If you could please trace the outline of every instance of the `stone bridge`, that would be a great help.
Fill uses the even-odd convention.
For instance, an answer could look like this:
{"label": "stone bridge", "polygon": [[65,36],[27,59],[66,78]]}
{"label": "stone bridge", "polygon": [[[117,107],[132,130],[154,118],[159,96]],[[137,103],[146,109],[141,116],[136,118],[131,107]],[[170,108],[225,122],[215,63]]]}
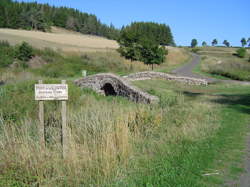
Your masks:
{"label": "stone bridge", "polygon": [[148,71],[146,72],[140,72],[126,76],[122,77],[109,73],[102,73],[82,78],[75,81],[75,84],[79,86],[84,88],[88,88],[92,89],[97,92],[107,96],[111,95],[116,96],[121,96],[126,97],[133,101],[137,102],[150,103],[155,103],[159,101],[158,97],[149,94],[142,91],[128,82],[138,80],[143,80],[157,78],[182,82],[186,84],[201,85],[206,85],[208,84],[206,80],[186,77],[182,77],[159,72],[154,72]]}
{"label": "stone bridge", "polygon": [[122,96],[126,97],[132,101],[138,102],[149,103],[157,103],[159,99],[155,96],[149,95],[149,94],[142,91],[136,87],[132,85],[125,79],[110,73],[100,73],[102,74],[98,74],[82,78],[75,81],[75,84],[83,88],[88,88],[92,89],[97,92],[103,94],[107,96],[111,95],[116,96]]}

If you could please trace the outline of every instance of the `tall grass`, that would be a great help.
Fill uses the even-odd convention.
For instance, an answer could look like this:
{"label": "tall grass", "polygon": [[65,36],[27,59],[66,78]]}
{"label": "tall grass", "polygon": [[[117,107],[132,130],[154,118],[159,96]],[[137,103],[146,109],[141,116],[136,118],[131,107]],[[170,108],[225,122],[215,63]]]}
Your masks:
{"label": "tall grass", "polygon": [[246,61],[237,59],[238,58],[233,57],[229,58],[207,57],[203,58],[201,69],[202,71],[217,75],[221,75],[235,80],[243,80],[249,81],[250,79],[250,63]]}
{"label": "tall grass", "polygon": [[[161,100],[159,105],[145,105],[132,103],[122,98],[118,98],[98,96],[87,90],[82,91],[70,84],[70,99],[68,103],[68,122],[70,135],[69,150],[66,158],[62,159],[60,132],[60,103],[46,102],[45,110],[46,138],[46,149],[42,149],[38,142],[37,129],[37,103],[32,99],[34,82],[30,81],[1,87],[1,106],[7,106],[0,111],[0,150],[0,186],[34,186],[38,185],[45,186],[132,186],[140,183],[133,176],[144,173],[143,167],[154,158],[155,154],[172,154],[173,148],[183,141],[197,141],[205,138],[215,131],[219,126],[215,121],[216,117],[212,112],[214,107],[209,103],[191,102],[186,102],[183,95],[173,92],[162,92],[154,89],[153,81],[149,89],[158,96],[165,95]],[[10,118],[8,114],[12,114]]]}
{"label": "tall grass", "polygon": [[61,77],[72,77],[81,76],[81,70],[87,70],[88,75],[103,72],[110,72],[118,74],[127,74],[132,72],[143,71],[147,70],[149,68],[141,62],[133,62],[132,70],[130,66],[130,62],[121,57],[120,57],[118,53],[114,51],[100,52],[70,53],[65,53],[64,55],[60,55],[60,54],[47,49],[47,50],[38,52],[41,57],[47,64],[42,67],[31,70],[38,75],[42,75],[48,77],[54,78]]}
{"label": "tall grass", "polygon": [[[87,90],[83,92],[72,85],[70,87],[70,100],[68,104],[68,123],[70,131],[70,150],[65,160],[62,159],[61,151],[60,126],[61,122],[60,115],[60,104],[56,102],[47,102],[45,105],[46,142],[47,146],[45,150],[42,150],[38,143],[37,126],[37,104],[32,97],[34,81],[28,81],[20,83],[12,84],[1,87],[1,95],[0,105],[5,107],[1,107],[0,114],[0,149],[2,150],[0,154],[0,184],[6,186],[11,186],[15,184],[18,186],[26,186],[38,184],[48,186],[70,186],[89,185],[94,184],[95,186],[109,184],[114,180],[125,175],[121,170],[127,166],[128,159],[133,151],[131,141],[145,131],[146,127],[150,128],[158,118],[148,105],[137,105],[121,98],[106,98],[98,96]],[[143,128],[140,123],[149,123]]]}
{"label": "tall grass", "polygon": [[249,81],[250,79],[250,64],[248,61],[249,51],[246,50],[246,54],[247,53],[245,58],[240,58],[235,55],[237,48],[215,47],[200,47],[199,50],[199,54],[202,55],[202,62],[200,67],[197,67],[197,71],[199,71],[199,69],[203,72],[214,75],[221,78],[228,78],[236,80]]}

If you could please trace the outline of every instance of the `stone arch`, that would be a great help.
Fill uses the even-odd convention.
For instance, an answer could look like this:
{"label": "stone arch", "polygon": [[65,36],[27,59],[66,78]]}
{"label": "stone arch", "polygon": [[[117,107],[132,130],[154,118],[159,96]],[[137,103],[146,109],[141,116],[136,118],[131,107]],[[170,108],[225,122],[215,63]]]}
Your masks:
{"label": "stone arch", "polygon": [[149,103],[155,103],[159,101],[158,97],[150,95],[149,94],[138,89],[137,87],[130,85],[130,83],[126,81],[127,80],[113,74],[107,73],[100,73],[102,74],[98,74],[85,77],[74,81],[76,85],[77,85],[83,88],[90,88],[97,92],[97,93],[114,96],[121,96],[126,97],[132,101],[138,102]]}
{"label": "stone arch", "polygon": [[117,93],[111,83],[106,83],[102,86],[101,90],[103,90],[104,94],[107,96],[116,96],[117,94]]}

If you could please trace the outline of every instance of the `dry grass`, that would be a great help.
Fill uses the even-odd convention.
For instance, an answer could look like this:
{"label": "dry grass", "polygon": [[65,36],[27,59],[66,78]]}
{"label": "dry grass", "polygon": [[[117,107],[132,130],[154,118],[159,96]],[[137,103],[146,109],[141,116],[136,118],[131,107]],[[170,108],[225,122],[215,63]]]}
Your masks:
{"label": "dry grass", "polygon": [[[147,105],[130,103],[119,99],[96,99],[93,95],[87,94],[80,95],[78,99],[72,95],[71,98],[77,99],[77,105],[69,104],[68,121],[70,128],[70,148],[66,159],[62,159],[59,131],[60,133],[60,110],[55,110],[51,109],[47,111],[48,115],[46,122],[46,130],[47,146],[45,150],[41,149],[38,143],[37,130],[37,121],[28,116],[21,121],[15,123],[7,121],[0,117],[0,149],[4,151],[0,151],[0,186],[10,186],[14,184],[18,186],[34,186],[38,185],[43,186],[108,186],[121,182],[125,182],[131,172],[137,171],[142,157],[146,160],[150,160],[162,145],[167,143],[171,146],[185,140],[195,141],[207,137],[217,129],[218,125],[215,114],[211,115],[214,110],[214,104],[203,102],[186,102],[183,95],[172,93],[172,96],[165,95],[166,100],[164,106],[160,105],[151,106]],[[149,85],[151,89],[155,89],[155,81],[150,81]],[[159,87],[166,85],[165,81],[160,81]],[[159,93],[164,94],[166,90],[164,86]],[[27,102],[31,99],[27,97]],[[17,109],[13,108],[11,110],[15,111]],[[171,149],[169,148],[169,152],[171,155]],[[168,107],[171,103],[172,107]]]}
{"label": "dry grass", "polygon": [[182,63],[186,61],[190,58],[190,56],[187,50],[186,50],[182,48],[170,47],[166,47],[168,50],[167,61],[168,65],[176,65]]}
{"label": "dry grass", "polygon": [[[143,64],[142,62],[134,62],[131,70],[131,62],[121,57],[116,50],[119,46],[117,42],[113,40],[110,40],[100,37],[88,35],[84,35],[76,32],[70,31],[56,27],[53,27],[51,33],[48,33],[36,31],[17,30],[11,29],[0,29],[0,40],[5,40],[9,41],[12,45],[21,43],[22,41],[26,41],[36,48],[50,48],[57,51],[65,57],[70,56],[79,55],[77,56],[85,55],[90,56],[94,63],[99,62],[97,63],[106,66],[104,58],[105,59],[111,62],[111,60],[115,67],[115,62],[124,66],[124,70],[119,70],[115,73],[123,74],[126,72],[135,72],[142,71],[151,70],[151,67]],[[190,57],[186,49],[171,47],[167,47],[168,51],[168,54],[166,58],[166,62],[159,66],[155,65],[156,71],[161,71],[168,72],[187,61]],[[111,66],[110,72],[114,72]],[[33,64],[35,68],[39,65]]]}
{"label": "dry grass", "polygon": [[[156,113],[150,111],[150,107],[143,105],[139,106],[131,105],[125,106],[121,103],[114,102],[113,104],[105,101],[96,101],[94,97],[86,96],[80,101],[85,106],[79,108],[76,112],[75,108],[69,108],[69,126],[71,127],[70,140],[69,144],[70,148],[66,159],[62,160],[59,132],[60,119],[58,114],[53,111],[54,120],[49,123],[46,129],[47,146],[44,151],[39,145],[36,133],[37,121],[33,121],[28,118],[18,124],[12,124],[4,122],[4,119],[0,118],[0,126],[2,127],[0,135],[0,149],[5,151],[0,152],[0,172],[1,180],[9,184],[13,181],[18,181],[20,186],[25,184],[30,186],[39,184],[43,186],[75,186],[96,184],[93,186],[101,186],[112,183],[112,180],[123,178],[126,174],[121,170],[125,169],[133,153],[132,149],[134,140],[143,135],[142,123],[152,130],[152,126],[157,125],[161,122]],[[152,122],[147,124],[144,122]]]}
{"label": "dry grass", "polygon": [[64,51],[92,51],[112,49],[117,49],[118,45],[116,41],[107,39],[100,37],[89,35],[85,35],[73,32],[71,32],[56,28],[56,32],[52,33],[48,33],[37,31],[16,30],[12,29],[0,29],[0,40],[8,40],[10,43],[15,44],[22,42],[20,41],[25,41],[31,43],[34,47],[41,48],[47,47],[49,46],[54,49],[60,49]]}
{"label": "dry grass", "polygon": [[15,83],[27,80],[36,80],[40,79],[40,77],[33,74],[33,73],[22,70],[18,71],[6,70],[1,72],[0,73],[0,80],[1,80],[7,84],[11,82],[13,83],[13,82]]}
{"label": "dry grass", "polygon": [[237,48],[215,47],[204,47],[206,48],[200,47],[198,53],[203,56],[202,57],[201,70],[204,72],[210,73],[216,75],[221,75],[232,79],[241,80],[250,80],[250,63],[248,62],[249,54],[249,50],[245,58],[240,58],[234,55],[236,52]]}

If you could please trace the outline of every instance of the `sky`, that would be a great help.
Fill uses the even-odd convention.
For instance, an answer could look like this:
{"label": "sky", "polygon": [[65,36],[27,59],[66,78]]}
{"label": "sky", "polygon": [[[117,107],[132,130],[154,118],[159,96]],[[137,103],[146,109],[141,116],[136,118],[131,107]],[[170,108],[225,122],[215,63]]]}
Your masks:
{"label": "sky", "polygon": [[[201,45],[202,41],[206,41],[210,46],[212,40],[216,38],[221,46],[224,40],[228,40],[233,46],[240,46],[242,37],[249,38],[250,36],[250,0],[105,0],[36,0],[38,3],[49,3],[50,5],[71,7],[87,13],[95,14],[103,23],[108,24],[112,23],[115,27],[120,28],[124,25],[127,25],[135,21],[152,21],[169,25],[172,31],[175,41],[177,45],[190,45],[192,39],[194,38],[198,40],[198,44]],[[34,0],[19,0],[17,1],[33,2]]]}

